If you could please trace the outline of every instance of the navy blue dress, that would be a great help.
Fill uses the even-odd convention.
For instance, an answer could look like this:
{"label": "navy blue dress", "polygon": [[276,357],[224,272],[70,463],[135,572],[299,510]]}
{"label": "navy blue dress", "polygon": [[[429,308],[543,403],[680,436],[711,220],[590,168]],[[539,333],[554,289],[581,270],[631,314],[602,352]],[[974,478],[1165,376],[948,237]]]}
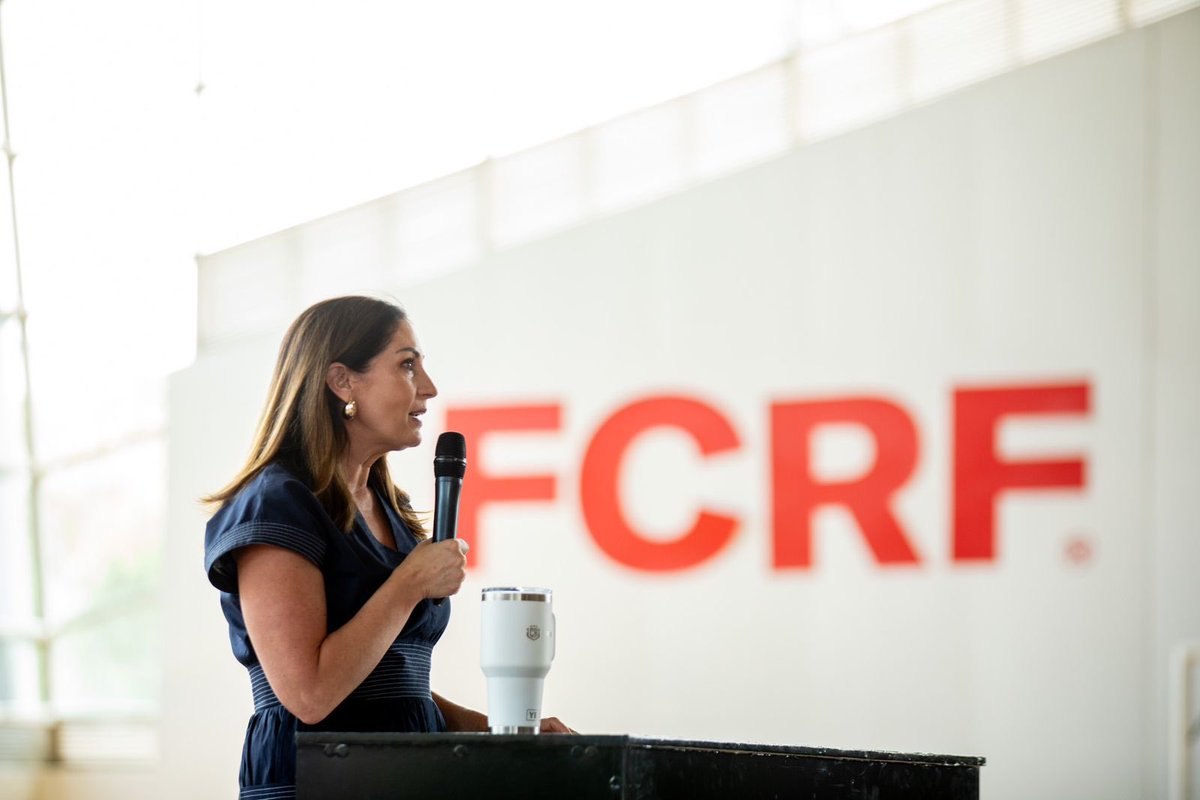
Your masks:
{"label": "navy blue dress", "polygon": [[307,726],[281,705],[266,679],[248,635],[240,606],[234,550],[252,544],[276,545],[301,554],[321,570],[324,580],[329,633],[348,623],[418,542],[401,518],[380,498],[392,527],[397,549],[387,548],[374,537],[360,515],[349,534],[340,530],[308,487],[283,466],[272,463],[215,514],[206,527],[205,566],[210,582],[219,590],[235,658],[248,668],[255,710],[248,723],[240,772],[241,800],[282,800],[295,797],[296,731],[373,731],[444,732],[446,722],[431,696],[429,682],[431,652],[449,620],[449,601],[437,607],[428,599],[418,605],[378,666],[325,720]]}

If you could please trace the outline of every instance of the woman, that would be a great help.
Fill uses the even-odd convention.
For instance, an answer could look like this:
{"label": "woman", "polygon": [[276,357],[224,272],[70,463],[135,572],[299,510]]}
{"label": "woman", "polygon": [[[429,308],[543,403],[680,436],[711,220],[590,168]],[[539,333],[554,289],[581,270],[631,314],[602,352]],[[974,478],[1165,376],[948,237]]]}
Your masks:
{"label": "woman", "polygon": [[[379,731],[484,731],[487,717],[429,692],[430,652],[447,625],[450,603],[435,605],[430,599],[455,595],[464,580],[467,544],[460,540],[429,542],[406,494],[391,483],[385,454],[419,445],[426,404],[437,395],[412,328],[400,307],[370,297],[342,297],[318,303],[299,315],[283,339],[266,404],[247,464],[226,487],[205,500],[220,506],[206,527],[205,564],[209,579],[219,590],[235,656],[249,670],[255,707],[247,729],[240,778],[242,800],[294,797],[296,730]],[[542,731],[568,731],[557,719],[542,720]]]}

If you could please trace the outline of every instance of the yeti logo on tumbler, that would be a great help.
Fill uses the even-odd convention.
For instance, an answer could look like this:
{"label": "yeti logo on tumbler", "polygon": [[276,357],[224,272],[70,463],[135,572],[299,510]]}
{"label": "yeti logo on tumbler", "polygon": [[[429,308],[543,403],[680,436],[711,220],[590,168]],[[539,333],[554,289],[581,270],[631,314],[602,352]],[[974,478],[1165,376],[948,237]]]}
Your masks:
{"label": "yeti logo on tumbler", "polygon": [[488,724],[491,733],[538,733],[542,707],[543,685],[555,653],[555,620],[552,610],[552,592],[548,588],[495,587],[482,590],[481,639],[481,667],[487,678]]}

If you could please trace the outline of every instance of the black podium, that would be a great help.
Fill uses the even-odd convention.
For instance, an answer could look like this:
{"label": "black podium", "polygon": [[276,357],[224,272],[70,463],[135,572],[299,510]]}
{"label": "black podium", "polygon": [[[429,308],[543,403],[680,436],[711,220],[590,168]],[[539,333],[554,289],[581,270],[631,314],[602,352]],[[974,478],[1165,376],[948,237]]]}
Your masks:
{"label": "black podium", "polygon": [[513,800],[751,800],[755,798],[803,798],[807,800],[973,800],[979,797],[979,774],[983,758],[708,742],[646,739],[617,735],[538,735],[298,733],[297,800],[398,800],[410,798]]}

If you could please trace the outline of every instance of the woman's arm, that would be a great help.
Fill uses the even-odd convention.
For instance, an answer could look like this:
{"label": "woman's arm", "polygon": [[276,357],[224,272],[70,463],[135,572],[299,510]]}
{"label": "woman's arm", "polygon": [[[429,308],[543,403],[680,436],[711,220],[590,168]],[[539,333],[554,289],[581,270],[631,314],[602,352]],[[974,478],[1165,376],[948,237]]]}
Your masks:
{"label": "woman's arm", "polygon": [[433,698],[446,720],[448,730],[452,732],[485,732],[489,731],[486,715],[456,704],[433,692]]}
{"label": "woman's arm", "polygon": [[424,598],[455,595],[465,576],[465,558],[455,541],[419,544],[350,621],[332,633],[326,633],[327,620],[323,576],[316,566],[296,552],[268,545],[250,545],[237,553],[238,590],[248,633],[269,682],[280,702],[306,725],[323,719],[371,673],[399,634],[415,606]]}

